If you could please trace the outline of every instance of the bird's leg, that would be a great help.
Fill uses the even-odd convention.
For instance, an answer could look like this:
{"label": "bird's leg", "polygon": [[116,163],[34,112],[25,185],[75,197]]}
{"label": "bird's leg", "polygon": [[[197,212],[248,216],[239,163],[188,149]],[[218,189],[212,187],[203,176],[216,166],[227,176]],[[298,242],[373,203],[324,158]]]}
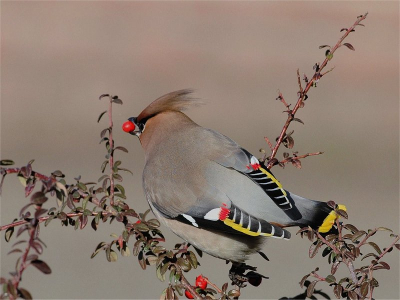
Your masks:
{"label": "bird's leg", "polygon": [[[247,282],[254,286],[257,286],[261,284],[262,280],[262,278],[264,278],[268,279],[268,277],[262,275],[254,271],[258,268],[250,266],[244,263],[242,263],[232,262],[232,266],[229,272],[229,277],[232,281],[232,284],[237,286],[240,288],[246,287],[247,283]],[[246,270],[250,270],[250,271],[245,274]]]}
{"label": "bird's leg", "polygon": [[255,270],[257,269],[254,267],[249,266],[244,263],[242,263],[232,262],[232,266],[229,272],[229,277],[232,281],[232,284],[237,286],[241,288],[245,287],[247,282],[248,282],[248,277],[244,274],[248,269]]}

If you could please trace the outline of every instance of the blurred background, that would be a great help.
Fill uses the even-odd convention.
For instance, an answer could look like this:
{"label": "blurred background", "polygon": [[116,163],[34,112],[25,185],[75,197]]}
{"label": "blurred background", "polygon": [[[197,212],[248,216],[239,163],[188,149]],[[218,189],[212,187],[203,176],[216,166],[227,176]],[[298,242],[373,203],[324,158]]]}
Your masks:
{"label": "blurred background", "polygon": [[[276,167],[272,170],[285,188],[304,197],[347,204],[351,224],[363,229],[385,226],[399,233],[399,3],[374,1],[290,2],[74,2],[1,1],[1,159],[13,159],[19,167],[34,159],[33,169],[46,175],[60,168],[67,176],[67,182],[80,174],[83,181],[97,181],[105,153],[99,134],[107,125],[106,119],[96,123],[98,115],[108,107],[106,101],[98,101],[98,95],[105,93],[117,95],[124,101],[124,106],[114,106],[115,139],[117,144],[129,148],[129,153],[117,153],[124,167],[132,170],[134,175],[125,174],[124,183],[129,205],[141,213],[148,208],[141,186],[144,157],[139,141],[119,129],[128,117],[135,116],[155,98],[176,89],[193,88],[196,96],[204,100],[207,105],[188,111],[188,115],[200,125],[214,129],[230,137],[259,158],[259,148],[268,148],[263,136],[275,140],[286,119],[283,105],[275,99],[280,89],[288,103],[295,103],[298,89],[296,69],[312,77],[314,63],[323,61],[325,49],[317,49],[322,44],[334,45],[341,35],[340,28],[352,26],[358,15],[370,12],[367,18],[346,41],[354,45],[355,52],[343,47],[336,52],[328,67],[336,66],[335,70],[324,77],[310,92],[305,106],[297,115],[305,124],[293,123],[295,150],[301,153],[324,151],[323,155],[304,159],[301,171],[289,165],[284,169]],[[47,227],[42,226],[41,239],[48,245],[42,257],[51,267],[52,275],[44,275],[33,268],[28,268],[21,283],[36,299],[153,299],[158,298],[168,282],[158,282],[153,266],[142,272],[136,257],[121,258],[115,263],[107,263],[104,253],[89,259],[98,242],[111,240],[110,233],[121,233],[121,224],[101,225],[96,233],[89,227],[77,232],[54,221]],[[293,236],[290,241],[270,240],[264,251],[271,261],[255,256],[248,263],[257,266],[260,273],[269,277],[260,287],[244,288],[241,299],[273,299],[302,293],[298,283],[304,274],[321,265],[327,265],[324,258],[308,259],[309,242],[295,235],[296,229],[292,229]],[[15,176],[7,176],[1,201],[1,224],[11,223],[25,203],[23,188]],[[393,269],[375,272],[380,285],[374,296],[378,299],[399,299],[399,253],[392,252],[384,259]],[[228,281],[229,264],[206,255],[200,261],[202,266],[188,275],[190,281],[202,272],[219,286]],[[14,269],[16,254],[6,255],[12,245],[5,242],[1,233],[1,277]],[[374,235],[374,241],[383,246],[390,245],[389,233]],[[169,247],[181,240],[165,229]],[[321,275],[327,275],[330,268],[321,268]]]}

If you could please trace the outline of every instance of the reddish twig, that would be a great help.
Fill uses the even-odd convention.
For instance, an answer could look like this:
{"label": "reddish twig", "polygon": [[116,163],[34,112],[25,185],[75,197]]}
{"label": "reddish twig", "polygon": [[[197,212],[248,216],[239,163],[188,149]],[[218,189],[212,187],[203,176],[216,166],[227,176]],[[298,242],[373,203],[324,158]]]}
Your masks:
{"label": "reddish twig", "polygon": [[112,101],[113,97],[111,96],[110,95],[109,107],[108,111],[109,125],[109,141],[110,151],[109,158],[110,176],[109,174],[110,182],[110,205],[114,207],[114,179],[113,174],[114,176],[114,169],[113,171],[114,166],[114,162],[113,158],[114,154],[114,143],[112,133],[113,129],[112,112]]}
{"label": "reddish twig", "polygon": [[13,284],[15,288],[15,290],[18,290],[18,287],[22,277],[23,271],[27,268],[29,264],[26,263],[28,255],[32,245],[35,238],[35,233],[37,229],[37,227],[39,223],[38,222],[30,228],[30,238],[27,246],[21,260],[19,269],[16,276],[13,280]]}
{"label": "reddish twig", "polygon": [[310,273],[310,277],[311,276],[319,280],[320,281],[325,281],[327,280],[323,277],[322,277],[314,271]]}
{"label": "reddish twig", "polygon": [[180,281],[185,289],[190,292],[195,299],[202,299],[202,297],[196,292],[196,288],[192,286],[189,282],[185,277],[183,274],[182,270],[180,266],[176,264],[174,264],[176,268],[180,275]]}
{"label": "reddish twig", "polygon": [[302,87],[301,80],[299,70],[298,68],[297,70],[297,76],[298,80],[299,90],[300,95],[304,94],[303,93],[303,89]]}
{"label": "reddish twig", "polygon": [[321,241],[332,249],[335,253],[335,254],[339,255],[340,253],[340,252],[335,245],[334,245],[328,241],[317,231],[315,231],[316,234]]}
{"label": "reddish twig", "polygon": [[264,137],[265,140],[268,144],[272,152],[273,149],[273,146],[269,139],[266,137]]}
{"label": "reddish twig", "polygon": [[290,106],[291,105],[287,103],[284,98],[282,93],[278,90],[279,95],[278,96],[276,99],[276,100],[280,100],[283,103],[287,110],[286,112],[290,112],[289,108]]}
{"label": "reddish twig", "polygon": [[[0,226],[0,231],[7,230],[8,228],[20,226],[26,224],[30,222],[30,220],[20,220],[6,225]],[[82,213],[84,212],[80,212],[78,213],[66,213],[67,217],[78,217],[84,214]],[[47,221],[46,220],[50,218],[50,216],[44,216],[46,217],[41,217],[37,219],[39,224],[40,223]],[[111,212],[107,212],[103,211],[104,212],[92,212],[92,214],[88,216],[95,216],[99,214],[100,213],[105,215]]]}
{"label": "reddish twig", "polygon": [[292,161],[293,160],[297,160],[302,159],[306,157],[311,156],[320,155],[324,153],[325,152],[316,152],[314,153],[308,153],[303,155],[291,157],[285,159],[279,162],[281,164],[285,164]]}
{"label": "reddish twig", "polygon": [[[49,177],[40,173],[33,171],[32,170],[32,174],[34,177],[43,181],[52,181],[53,183],[57,181],[54,177]],[[21,172],[21,168],[1,168],[1,169],[5,176],[7,174],[12,174],[19,173]]]}
{"label": "reddish twig", "polygon": [[223,292],[218,286],[213,283],[206,277],[204,277],[209,285],[213,287],[216,291],[222,295],[223,293]]}
{"label": "reddish twig", "polygon": [[273,148],[267,167],[268,169],[272,168],[273,164],[273,160],[275,157],[279,148],[283,141],[286,135],[287,130],[295,115],[298,110],[302,105],[305,96],[316,81],[317,82],[321,77],[321,72],[326,66],[328,62],[336,50],[341,46],[343,41],[349,34],[361,21],[365,19],[368,13],[359,16],[357,20],[344,34],[330,51],[330,58],[326,57],[322,64],[317,68],[311,80],[307,84],[303,91],[299,96],[296,104],[292,110],[288,113],[288,117],[282,129],[274,148]]}

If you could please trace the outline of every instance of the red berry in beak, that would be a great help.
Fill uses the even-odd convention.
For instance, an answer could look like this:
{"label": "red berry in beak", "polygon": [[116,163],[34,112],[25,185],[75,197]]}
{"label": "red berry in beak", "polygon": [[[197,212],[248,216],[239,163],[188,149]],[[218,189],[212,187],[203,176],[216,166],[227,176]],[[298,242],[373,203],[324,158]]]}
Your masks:
{"label": "red berry in beak", "polygon": [[134,123],[130,121],[126,121],[122,126],[123,131],[127,132],[128,133],[134,131],[135,128],[135,124]]}

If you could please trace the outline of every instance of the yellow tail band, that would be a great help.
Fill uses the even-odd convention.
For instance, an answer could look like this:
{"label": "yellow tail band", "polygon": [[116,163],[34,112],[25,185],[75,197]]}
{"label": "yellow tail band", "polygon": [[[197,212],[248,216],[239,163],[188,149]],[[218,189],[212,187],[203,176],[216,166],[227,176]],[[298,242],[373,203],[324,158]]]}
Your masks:
{"label": "yellow tail band", "polygon": [[[329,214],[324,220],[322,224],[319,228],[318,231],[322,233],[325,233],[329,231],[332,227],[335,222],[339,217],[339,216],[333,209]],[[342,210],[347,211],[347,209],[345,205],[338,204],[338,209]]]}

